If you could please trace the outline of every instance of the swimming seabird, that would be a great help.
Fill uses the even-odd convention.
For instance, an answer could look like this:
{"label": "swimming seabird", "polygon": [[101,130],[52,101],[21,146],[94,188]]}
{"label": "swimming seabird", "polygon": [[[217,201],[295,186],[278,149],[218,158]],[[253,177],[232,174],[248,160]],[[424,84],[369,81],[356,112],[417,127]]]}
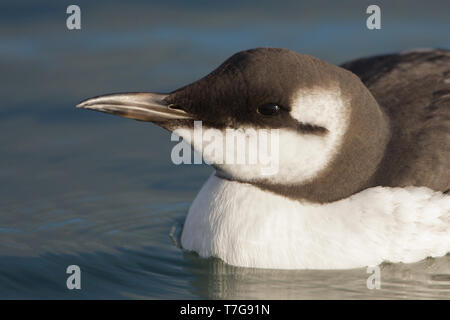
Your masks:
{"label": "swimming seabird", "polygon": [[[215,256],[232,265],[248,267],[291,269],[342,269],[376,265],[384,261],[410,263],[426,258],[442,256],[450,251],[450,86],[450,50],[415,51],[366,58],[335,66],[310,56],[284,49],[258,48],[237,53],[204,78],[167,94],[155,93],[125,93],[104,95],[83,101],[77,107],[99,111],[137,120],[152,122],[171,131],[192,132],[194,120],[201,120],[204,127],[223,132],[230,130],[239,135],[246,128],[279,130],[279,170],[272,176],[262,175],[257,165],[214,163],[214,159],[206,159],[216,168],[190,207],[182,233],[182,246],[204,257]],[[189,135],[180,135],[196,147]]]}

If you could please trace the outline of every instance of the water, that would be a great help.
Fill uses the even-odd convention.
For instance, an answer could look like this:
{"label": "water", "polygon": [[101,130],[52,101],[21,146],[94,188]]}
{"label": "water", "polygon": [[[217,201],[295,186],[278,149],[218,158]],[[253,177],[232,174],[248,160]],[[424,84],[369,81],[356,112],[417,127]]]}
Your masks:
{"label": "water", "polygon": [[[308,5],[292,1],[276,6],[264,1],[257,3],[235,1],[219,4],[201,1],[194,5],[178,1],[168,3],[136,1],[127,2],[77,1],[82,11],[82,31],[68,31],[65,27],[65,8],[72,3],[43,1],[2,2],[0,6],[0,98],[0,298],[66,299],[87,298],[273,299],[334,298],[450,298],[450,256],[425,260],[415,264],[385,264],[381,266],[381,290],[368,290],[366,284],[368,276],[365,269],[338,271],[288,271],[239,268],[227,265],[217,259],[203,259],[180,248],[179,237],[189,205],[212,170],[205,166],[176,166],[170,162],[170,134],[152,124],[136,122],[74,108],[74,104],[87,97],[117,91],[170,91],[204,75],[237,50],[260,46],[283,47],[314,55],[335,64],[366,55],[396,51],[419,47],[450,47],[448,1],[382,3],[382,30],[374,32],[365,28],[365,2],[350,0],[344,8],[320,0]],[[66,267],[75,264],[82,269],[82,289],[70,291],[66,287]]]}

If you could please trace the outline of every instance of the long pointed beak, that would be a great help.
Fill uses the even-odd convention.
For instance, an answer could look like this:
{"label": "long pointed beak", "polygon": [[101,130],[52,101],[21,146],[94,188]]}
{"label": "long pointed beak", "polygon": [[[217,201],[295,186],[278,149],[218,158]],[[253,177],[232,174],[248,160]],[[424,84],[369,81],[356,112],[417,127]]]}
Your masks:
{"label": "long pointed beak", "polygon": [[85,100],[78,104],[76,107],[98,111],[136,120],[154,122],[164,122],[169,120],[186,119],[192,119],[192,116],[183,110],[173,108],[164,101],[166,94],[139,92],[141,93],[124,93],[110,94],[96,97]]}

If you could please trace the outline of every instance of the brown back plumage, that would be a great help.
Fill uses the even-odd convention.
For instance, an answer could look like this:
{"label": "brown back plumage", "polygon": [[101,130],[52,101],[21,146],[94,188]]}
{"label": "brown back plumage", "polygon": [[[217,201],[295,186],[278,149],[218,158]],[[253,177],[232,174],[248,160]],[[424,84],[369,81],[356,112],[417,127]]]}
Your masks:
{"label": "brown back plumage", "polygon": [[363,82],[369,89],[390,119],[392,137],[386,151],[385,156],[373,178],[372,185],[395,186],[425,186],[439,191],[448,192],[450,183],[450,51],[444,50],[430,50],[380,56],[356,60],[341,65],[359,76]]}

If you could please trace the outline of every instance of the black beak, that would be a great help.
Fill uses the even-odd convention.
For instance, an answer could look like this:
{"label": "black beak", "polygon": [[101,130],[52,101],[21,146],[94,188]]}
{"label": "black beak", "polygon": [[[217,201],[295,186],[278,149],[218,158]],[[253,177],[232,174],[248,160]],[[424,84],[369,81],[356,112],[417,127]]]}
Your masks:
{"label": "black beak", "polygon": [[168,94],[150,93],[140,92],[138,93],[126,93],[110,94],[96,97],[85,100],[80,103],[75,107],[99,111],[127,118],[137,120],[151,122],[165,122],[170,120],[187,119],[191,119],[194,117],[182,110],[173,108],[163,100]]}

